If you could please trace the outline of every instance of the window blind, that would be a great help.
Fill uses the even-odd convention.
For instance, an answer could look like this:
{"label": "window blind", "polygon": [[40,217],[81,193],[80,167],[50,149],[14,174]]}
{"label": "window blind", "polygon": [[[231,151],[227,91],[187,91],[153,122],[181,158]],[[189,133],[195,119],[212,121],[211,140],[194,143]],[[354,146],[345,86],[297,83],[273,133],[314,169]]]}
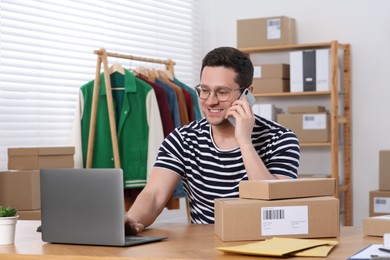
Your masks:
{"label": "window blind", "polygon": [[[175,76],[181,81],[189,85],[195,85],[199,78],[200,52],[199,5],[198,1],[186,0],[64,0],[60,1],[44,0],[0,0],[0,154],[0,170],[7,169],[7,147],[58,146],[69,145],[71,132],[79,88],[84,84],[94,79],[97,57],[93,51],[104,47],[107,51],[159,59],[171,59],[175,61]],[[127,68],[138,66],[151,67],[158,69],[165,68],[160,64],[148,64],[140,62],[108,57],[109,64],[118,63]]]}

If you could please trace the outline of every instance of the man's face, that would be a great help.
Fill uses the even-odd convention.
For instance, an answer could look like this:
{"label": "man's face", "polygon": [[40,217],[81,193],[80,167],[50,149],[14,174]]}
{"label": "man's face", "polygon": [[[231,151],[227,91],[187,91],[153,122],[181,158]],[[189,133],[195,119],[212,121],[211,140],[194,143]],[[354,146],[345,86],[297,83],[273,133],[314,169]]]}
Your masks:
{"label": "man's face", "polygon": [[[229,123],[225,117],[227,110],[231,105],[234,101],[238,99],[240,95],[240,91],[236,89],[241,88],[234,80],[237,74],[234,70],[230,68],[220,67],[210,67],[206,66],[203,70],[201,77],[201,83],[204,88],[211,90],[210,94],[207,99],[199,99],[202,111],[206,118],[208,122],[212,125],[220,125]],[[219,101],[215,92],[229,90],[229,98],[225,101]],[[230,92],[232,90],[236,90],[237,91]]]}

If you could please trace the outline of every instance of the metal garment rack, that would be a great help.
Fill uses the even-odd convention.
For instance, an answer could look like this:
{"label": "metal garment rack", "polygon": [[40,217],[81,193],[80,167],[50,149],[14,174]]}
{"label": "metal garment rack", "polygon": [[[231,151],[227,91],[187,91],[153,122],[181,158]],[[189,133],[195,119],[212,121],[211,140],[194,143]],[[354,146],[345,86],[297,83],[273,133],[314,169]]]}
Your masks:
{"label": "metal garment rack", "polygon": [[170,59],[164,60],[160,59],[148,58],[143,57],[124,54],[108,52],[103,48],[94,51],[94,53],[97,54],[97,62],[94,85],[93,94],[93,99],[92,103],[90,124],[88,146],[86,165],[86,168],[92,168],[92,163],[96,124],[96,119],[97,113],[99,92],[100,86],[100,79],[101,63],[103,63],[105,85],[106,87],[106,93],[111,136],[112,145],[114,156],[114,162],[115,168],[120,168],[120,161],[118,145],[117,134],[113,104],[112,94],[111,90],[110,73],[108,65],[108,57],[114,57],[124,59],[134,60],[153,63],[165,64],[167,70],[174,76],[174,68],[175,62]]}

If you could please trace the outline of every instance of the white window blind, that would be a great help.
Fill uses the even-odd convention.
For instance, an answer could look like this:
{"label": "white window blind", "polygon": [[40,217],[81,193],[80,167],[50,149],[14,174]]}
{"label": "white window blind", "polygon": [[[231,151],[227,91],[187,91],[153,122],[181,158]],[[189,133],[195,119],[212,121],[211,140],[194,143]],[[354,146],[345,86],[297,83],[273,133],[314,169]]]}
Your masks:
{"label": "white window blind", "polygon": [[[71,128],[73,122],[78,91],[82,85],[94,79],[97,57],[93,51],[104,47],[107,51],[159,59],[171,59],[175,61],[175,76],[185,84],[193,85],[198,81],[200,65],[200,56],[199,1],[185,0],[64,0],[60,1],[46,0],[0,0],[0,170],[7,169],[7,147],[58,146],[69,145]],[[109,57],[109,63],[120,63],[126,68],[136,66],[153,67],[159,69],[165,68],[160,64],[151,64]]]}

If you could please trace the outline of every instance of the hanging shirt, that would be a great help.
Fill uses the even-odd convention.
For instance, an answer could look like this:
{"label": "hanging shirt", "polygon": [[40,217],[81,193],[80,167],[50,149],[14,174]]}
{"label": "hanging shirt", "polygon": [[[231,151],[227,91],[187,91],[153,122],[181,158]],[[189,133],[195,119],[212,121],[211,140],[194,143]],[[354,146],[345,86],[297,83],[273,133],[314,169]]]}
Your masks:
{"label": "hanging shirt", "polygon": [[181,125],[181,121],[180,116],[178,99],[176,93],[172,88],[165,84],[162,80],[156,79],[155,82],[158,85],[162,87],[165,91],[166,92],[169,105],[173,122],[174,123],[174,127],[180,127]]}
{"label": "hanging shirt", "polygon": [[[124,82],[124,93],[123,102],[117,129],[118,143],[121,167],[124,172],[124,188],[133,188],[144,187],[147,180],[147,176],[150,172],[155,160],[159,146],[163,139],[163,132],[160,114],[154,90],[151,86],[136,77],[130,72],[125,69]],[[100,74],[100,88],[98,102],[92,166],[94,168],[114,168],[114,161],[110,131],[104,74]],[[81,136],[81,144],[75,144],[76,148],[76,158],[82,149],[82,160],[75,158],[76,162],[85,164],[87,156],[88,143],[94,82],[95,81],[91,81],[81,87],[80,92],[80,97],[79,112],[81,116],[81,120],[75,122],[73,131],[76,136],[78,131]],[[114,99],[114,111],[116,106]]]}
{"label": "hanging shirt", "polygon": [[195,120],[199,120],[203,118],[201,111],[199,106],[198,97],[195,90],[192,88],[183,83],[179,80],[176,78],[174,78],[174,83],[179,86],[186,90],[190,93],[193,103],[193,108]]}
{"label": "hanging shirt", "polygon": [[137,75],[137,79],[138,78],[142,80],[151,86],[152,86],[155,92],[160,112],[164,135],[164,139],[170,132],[172,132],[174,128],[174,126],[172,118],[166,93],[164,89],[160,86],[150,81],[145,77],[141,75]]}

